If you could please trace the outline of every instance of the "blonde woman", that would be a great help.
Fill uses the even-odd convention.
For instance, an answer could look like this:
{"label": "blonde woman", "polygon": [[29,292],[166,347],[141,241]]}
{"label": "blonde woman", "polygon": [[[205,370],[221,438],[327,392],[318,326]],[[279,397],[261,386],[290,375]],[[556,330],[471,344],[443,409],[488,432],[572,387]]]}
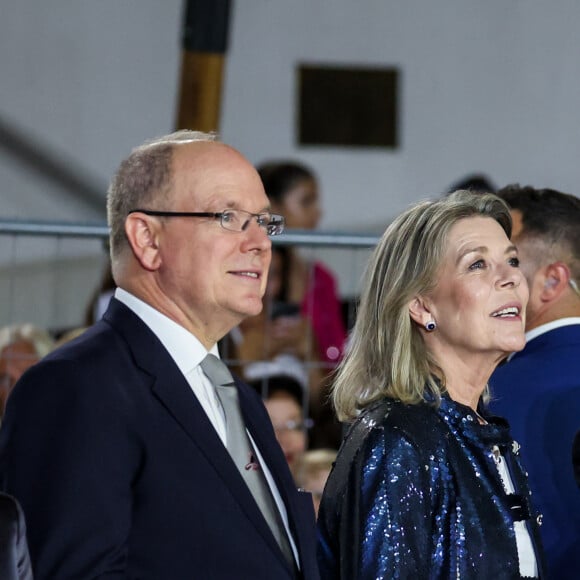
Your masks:
{"label": "blonde woman", "polygon": [[530,504],[527,481],[505,421],[481,414],[488,377],[503,358],[524,347],[524,315],[529,291],[519,267],[517,248],[510,242],[511,222],[508,208],[497,196],[459,191],[444,199],[420,203],[399,216],[385,232],[370,261],[350,349],[339,368],[333,394],[334,404],[341,420],[354,421],[325,488],[319,515],[319,561],[322,579],[445,578],[505,578],[542,577],[543,565],[535,512]]}

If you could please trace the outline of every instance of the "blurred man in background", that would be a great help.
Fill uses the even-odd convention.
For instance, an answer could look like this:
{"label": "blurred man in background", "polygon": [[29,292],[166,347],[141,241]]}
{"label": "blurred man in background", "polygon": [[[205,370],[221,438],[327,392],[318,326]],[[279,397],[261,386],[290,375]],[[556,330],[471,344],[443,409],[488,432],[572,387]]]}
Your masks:
{"label": "blurred man in background", "polygon": [[490,379],[493,412],[509,420],[515,440],[520,443],[523,462],[528,471],[533,503],[543,515],[542,534],[551,576],[560,580],[577,578],[580,567],[580,494],[576,486],[571,459],[573,441],[580,424],[580,293],[578,287],[580,280],[580,199],[554,190],[511,185],[497,193],[510,205],[513,221],[512,241],[518,246],[521,268],[529,284],[530,297],[526,313],[526,347],[497,369]]}

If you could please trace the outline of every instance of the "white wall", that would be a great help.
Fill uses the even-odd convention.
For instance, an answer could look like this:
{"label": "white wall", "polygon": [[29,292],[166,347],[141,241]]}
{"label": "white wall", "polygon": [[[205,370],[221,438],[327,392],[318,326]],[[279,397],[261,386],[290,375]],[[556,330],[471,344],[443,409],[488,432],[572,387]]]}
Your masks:
{"label": "white wall", "polygon": [[[426,195],[438,194],[469,171],[486,171],[499,186],[515,181],[579,192],[580,165],[576,161],[580,145],[580,66],[579,3],[572,0],[555,2],[528,0],[406,0],[402,2],[383,0],[330,0],[279,2],[264,0],[238,0],[227,78],[223,133],[255,162],[273,154],[296,155],[319,170],[325,196],[325,227],[336,228],[378,223],[378,213],[387,220],[411,202]],[[401,148],[395,152],[320,148],[296,149],[294,127],[295,66],[302,62],[398,66],[402,73],[402,99]]]}
{"label": "white wall", "polygon": [[[103,188],[103,211],[99,212],[81,201],[75,202],[58,187],[25,168],[0,148],[0,218],[92,221],[103,218],[106,186],[119,161],[136,145],[148,138],[171,131],[173,124],[179,61],[181,0],[17,0],[0,0],[0,117],[30,137]],[[104,264],[104,253],[100,241],[35,239],[0,236],[0,324],[30,321],[55,330],[82,324],[87,303],[100,280]]]}
{"label": "white wall", "polygon": [[[136,145],[148,138],[171,131],[173,124],[178,74],[181,0],[17,0],[2,0],[0,28],[0,116],[28,133],[42,144],[84,170],[105,188],[120,160]],[[56,209],[34,203],[35,198],[42,200],[56,189],[43,183],[30,183],[31,177],[24,178],[21,187],[12,177],[7,191],[3,186],[6,174],[14,172],[5,165],[13,161],[0,150],[0,189],[3,200],[6,195],[15,201],[9,205],[10,212],[0,209],[0,216],[12,216],[62,219],[62,213]],[[78,218],[86,217],[78,210]]]}
{"label": "white wall", "polygon": [[[377,207],[386,220],[416,198],[438,193],[467,172],[484,170],[499,184],[515,181],[552,186],[573,192],[578,190],[580,132],[577,108],[580,101],[580,3],[570,0],[555,2],[532,0],[409,0],[402,2],[384,0],[235,0],[225,87],[222,135],[255,162],[274,155],[295,156],[312,164],[319,172],[325,198],[325,228],[340,228],[378,223]],[[121,157],[143,139],[172,130],[178,78],[181,0],[18,0],[4,0],[0,25],[0,114],[28,131],[106,184]],[[295,147],[295,68],[301,62],[399,66],[402,72],[401,148],[396,151]],[[42,205],[42,213],[23,193],[38,187],[43,197],[47,188],[24,179],[21,188],[12,176],[1,197],[22,198],[22,207],[12,200],[0,215],[51,217],[51,211]],[[0,157],[0,179],[8,172]]]}
{"label": "white wall", "polygon": [[[441,192],[469,171],[485,171],[499,186],[514,181],[579,193],[580,104],[580,4],[574,0],[404,0],[234,0],[230,48],[228,52],[221,136],[257,163],[273,156],[297,157],[316,168],[322,185],[325,229],[360,229],[381,227],[411,202]],[[180,58],[181,0],[0,0],[0,115],[103,184],[103,190],[121,158],[143,140],[173,129]],[[295,141],[295,70],[299,63],[395,66],[401,68],[401,146],[397,151],[335,148],[297,148]],[[58,189],[14,165],[11,158],[0,149],[0,217],[94,220],[96,212],[59,194]]]}
{"label": "white wall", "polygon": [[54,331],[59,331],[83,326],[88,306],[94,297],[95,289],[99,286],[106,264],[106,259],[103,253],[95,253],[78,258],[59,259],[57,255],[42,261],[28,259],[25,263],[8,268],[0,267],[0,326],[25,322],[31,322],[40,327]]}

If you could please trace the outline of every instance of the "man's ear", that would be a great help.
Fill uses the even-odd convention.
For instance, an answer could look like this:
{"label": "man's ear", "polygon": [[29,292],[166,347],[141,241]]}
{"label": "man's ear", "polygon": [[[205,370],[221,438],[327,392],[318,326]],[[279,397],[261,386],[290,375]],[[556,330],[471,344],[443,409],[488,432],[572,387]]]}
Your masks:
{"label": "man's ear", "polygon": [[541,292],[540,297],[543,302],[549,302],[559,297],[568,286],[570,278],[570,271],[568,266],[562,262],[555,262],[548,265],[545,269],[544,277],[545,276],[544,284]]}
{"label": "man's ear", "polygon": [[159,220],[138,212],[135,212],[128,215],[125,222],[125,232],[134,255],[143,268],[149,271],[154,271],[158,269],[161,264],[161,258],[159,250],[159,237],[160,227]]}
{"label": "man's ear", "polygon": [[422,327],[429,322],[433,320],[433,317],[429,305],[426,300],[422,297],[416,295],[410,302],[408,307],[410,316],[412,320]]}

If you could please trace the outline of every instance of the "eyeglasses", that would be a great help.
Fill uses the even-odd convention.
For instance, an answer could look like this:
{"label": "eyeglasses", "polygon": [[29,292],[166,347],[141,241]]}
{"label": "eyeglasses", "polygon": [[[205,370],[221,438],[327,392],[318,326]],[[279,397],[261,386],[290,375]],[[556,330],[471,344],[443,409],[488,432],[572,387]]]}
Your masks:
{"label": "eyeglasses", "polygon": [[258,226],[265,230],[268,236],[275,236],[283,233],[285,225],[285,220],[283,216],[268,212],[264,212],[257,214],[238,209],[227,209],[221,212],[182,212],[137,209],[129,211],[129,214],[139,212],[152,216],[165,217],[185,217],[212,218],[220,221],[220,225],[227,230],[237,232],[244,232],[249,226],[252,218],[255,218]]}

